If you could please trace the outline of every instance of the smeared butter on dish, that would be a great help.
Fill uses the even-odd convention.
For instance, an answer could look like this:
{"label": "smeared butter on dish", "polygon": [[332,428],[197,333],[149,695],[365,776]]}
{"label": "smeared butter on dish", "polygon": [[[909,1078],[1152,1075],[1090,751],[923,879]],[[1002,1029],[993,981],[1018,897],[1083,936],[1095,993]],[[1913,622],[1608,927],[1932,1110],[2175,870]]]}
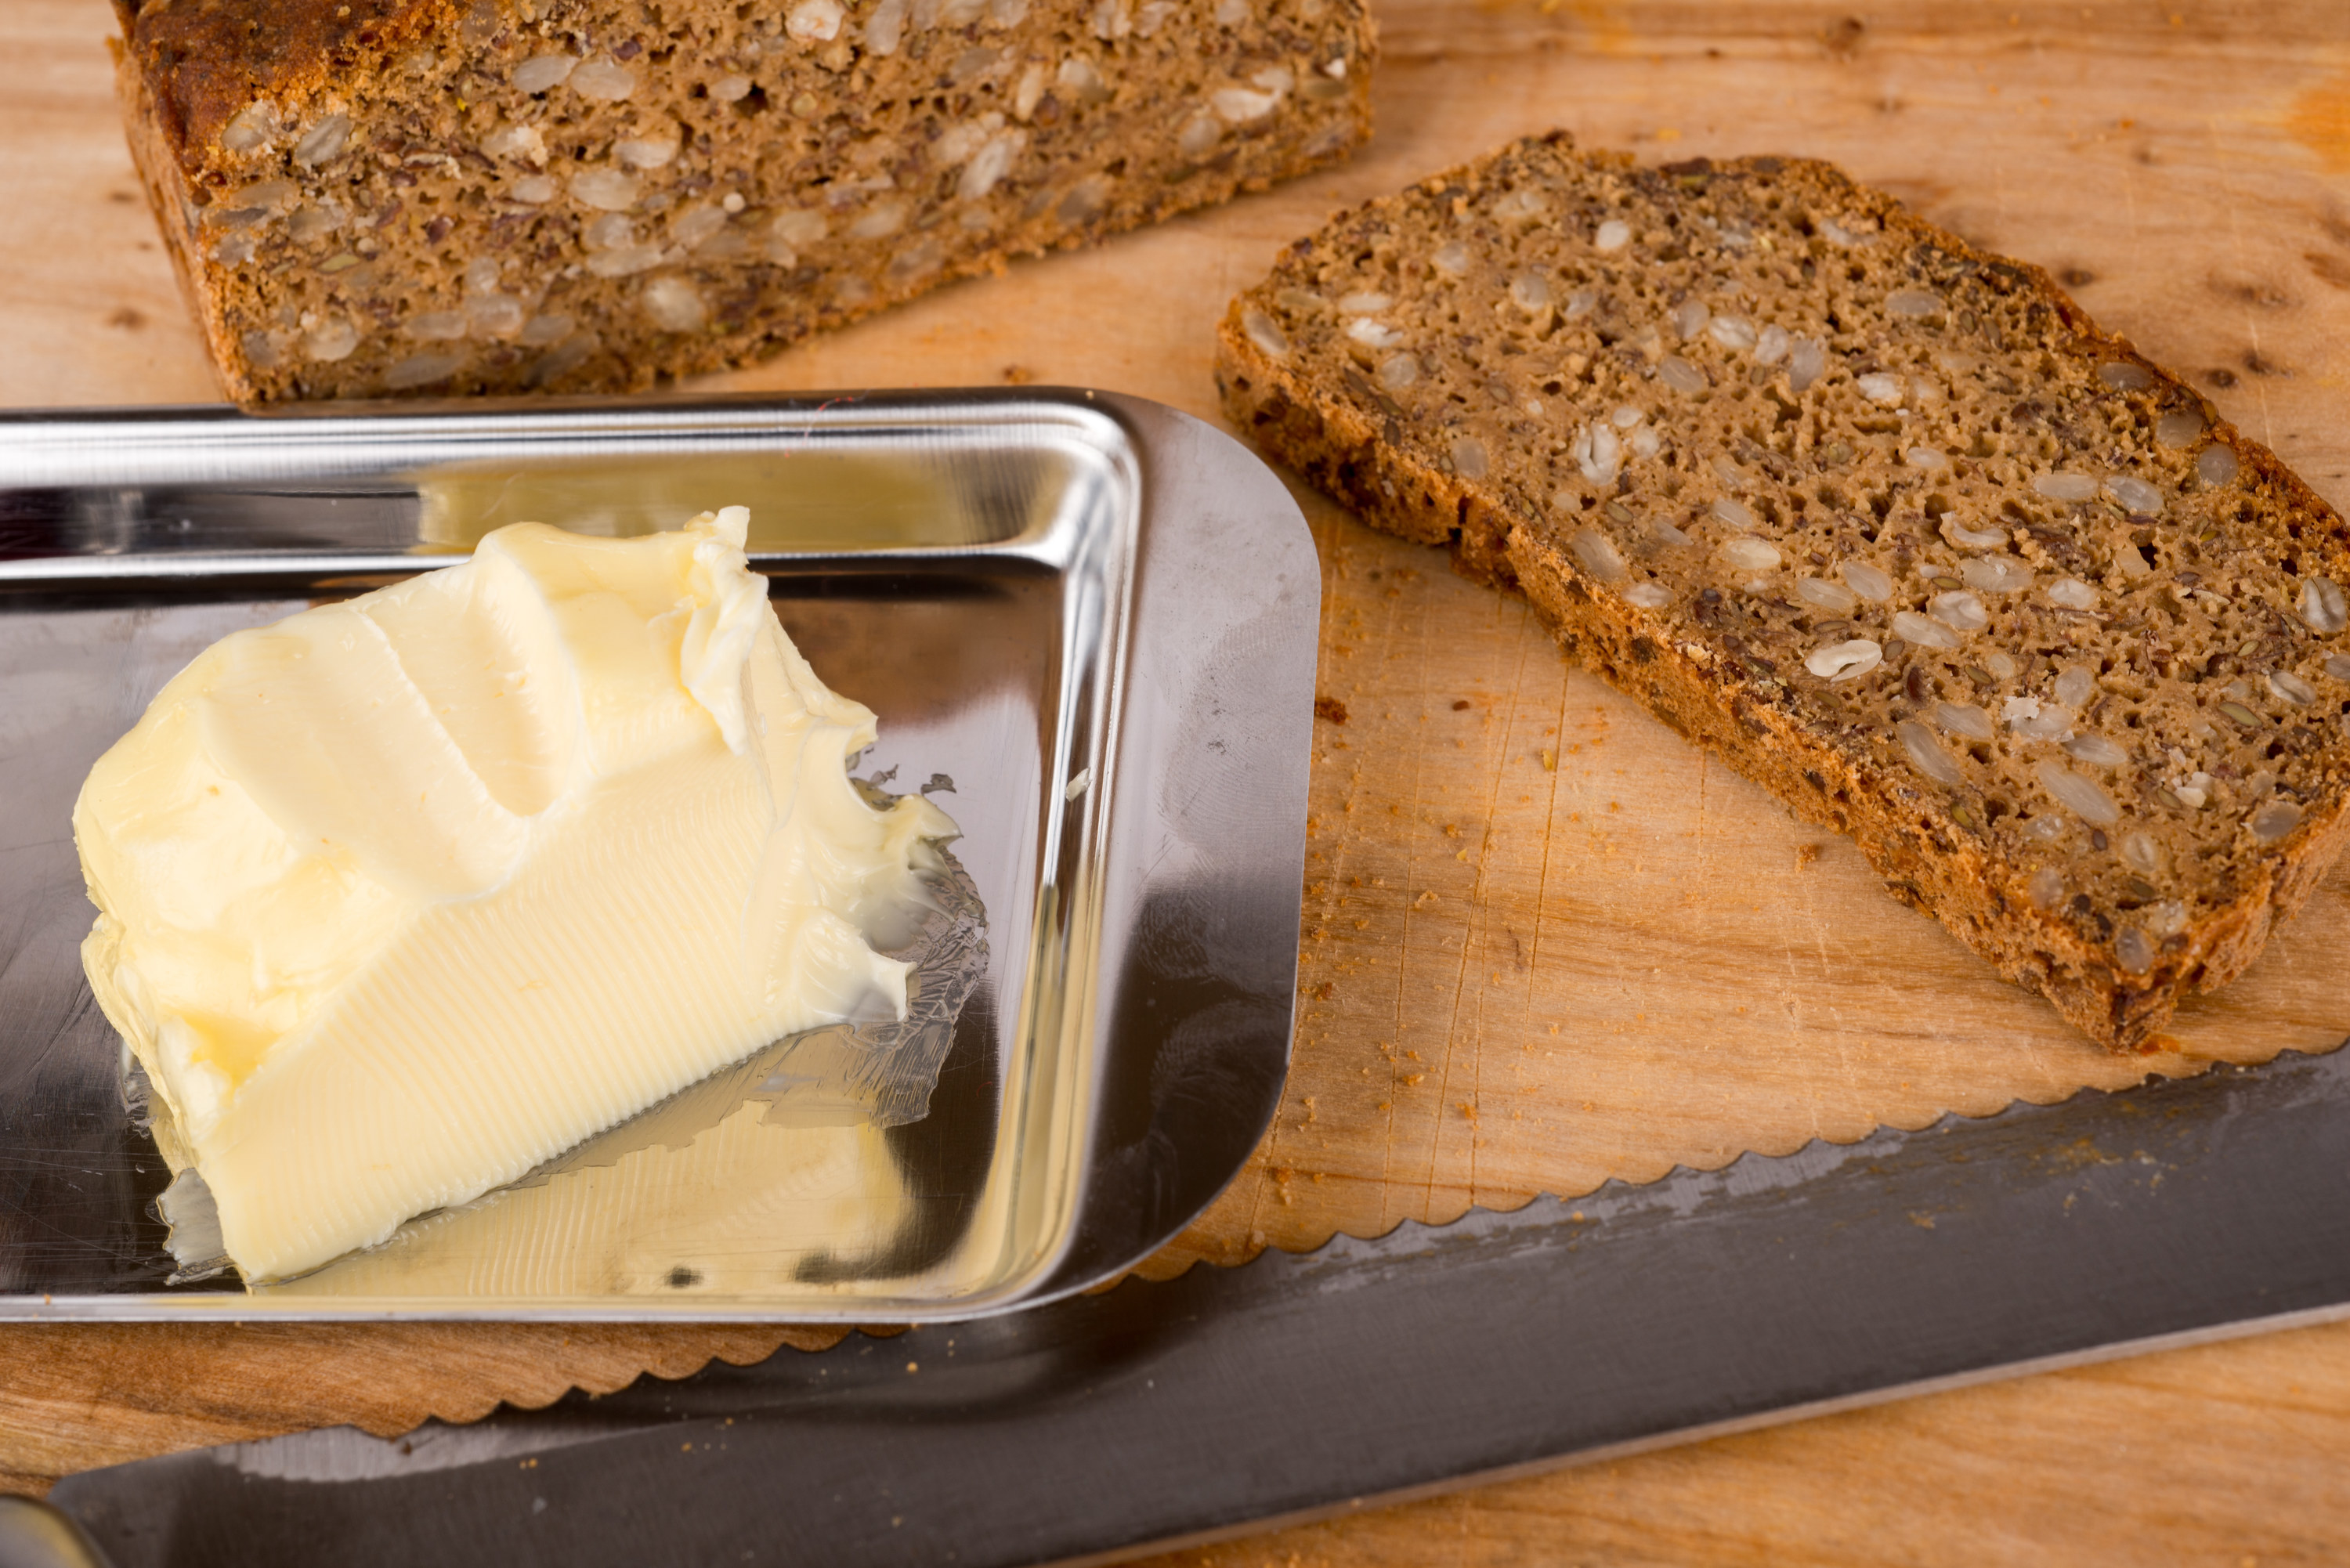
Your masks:
{"label": "smeared butter on dish", "polygon": [[919,900],[922,840],[952,836],[954,825],[918,795],[876,811],[847,779],[847,761],[876,738],[873,713],[824,686],[785,635],[743,553],[748,514],[733,507],[670,534],[592,539],[527,523],[486,536],[467,563],[222,639],[166,684],[136,727],[97,763],[76,805],[75,832],[98,919],[82,950],[94,992],[153,1084],[158,1139],[174,1171],[197,1170],[216,1205],[224,1251],[251,1282],[290,1276],[386,1237],[407,1217],[473,1199],[771,1041],[882,1004],[905,1014],[909,966],[877,953],[867,939]]}

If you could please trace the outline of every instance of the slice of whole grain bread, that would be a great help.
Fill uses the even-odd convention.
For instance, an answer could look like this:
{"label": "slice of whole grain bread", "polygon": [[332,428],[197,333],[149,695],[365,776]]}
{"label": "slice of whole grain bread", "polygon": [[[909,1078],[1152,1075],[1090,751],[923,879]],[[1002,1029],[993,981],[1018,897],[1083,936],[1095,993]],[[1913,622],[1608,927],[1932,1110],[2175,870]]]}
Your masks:
{"label": "slice of whole grain bread", "polygon": [[2350,639],[2344,635],[2350,538],[2338,514],[2179,382],[2096,327],[2040,269],[1981,253],[1823,163],[1768,158],[1647,168],[1537,137],[1348,213],[1284,252],[1269,279],[1234,300],[1220,330],[1219,386],[1236,425],[1380,528],[1452,548],[1462,569],[1527,594],[1570,651],[1810,819],[1851,835],[1891,888],[2111,1048],[2147,1047],[2185,992],[2233,980],[2313,889],[2350,832]]}

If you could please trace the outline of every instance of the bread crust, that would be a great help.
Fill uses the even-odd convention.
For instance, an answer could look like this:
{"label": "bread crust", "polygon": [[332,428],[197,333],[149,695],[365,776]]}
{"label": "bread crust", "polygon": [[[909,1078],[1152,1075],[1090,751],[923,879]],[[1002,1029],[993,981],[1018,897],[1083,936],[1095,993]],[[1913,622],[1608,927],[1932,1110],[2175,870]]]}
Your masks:
{"label": "bread crust", "polygon": [[[225,395],[237,401],[250,400],[250,379],[243,374],[217,296],[205,289],[201,283],[202,254],[194,233],[197,223],[189,193],[191,187],[181,164],[173,127],[183,122],[155,101],[155,78],[123,44],[110,40],[118,96],[125,109],[127,137],[134,167],[165,240],[164,249],[184,301],[196,322]],[[119,9],[129,0],[116,0]]]}
{"label": "bread crust", "polygon": [[[1568,139],[1559,133],[1529,140],[1336,219],[1324,234],[1295,245],[1265,284],[1235,299],[1220,327],[1217,379],[1227,414],[1240,430],[1381,530],[1450,549],[1463,573],[1527,597],[1569,652],[1682,733],[1771,790],[1800,818],[1851,836],[1898,898],[1935,916],[2011,981],[2043,996],[2077,1027],[2113,1050],[2151,1050],[2184,992],[2224,986],[2254,961],[2273,928],[2305,903],[2350,836],[2350,797],[2339,731],[2298,826],[2251,862],[2162,949],[2147,973],[2126,972],[2095,909],[2039,908],[2026,891],[2024,869],[1990,834],[1953,818],[1950,797],[1890,750],[1837,735],[1801,686],[1763,672],[1727,638],[1679,616],[1644,611],[1613,593],[1562,541],[1560,526],[1499,485],[1461,477],[1426,432],[1360,374],[1333,379],[1289,355],[1275,356],[1248,328],[1249,311],[1269,306],[1303,258],[1407,225],[1430,204],[1477,188],[1513,157],[1572,159]],[[2062,352],[2143,371],[2149,395],[2192,402],[2257,490],[2279,502],[2310,573],[2350,582],[2350,535],[2336,514],[2267,450],[2237,431],[2181,382],[2101,328],[2040,268],[1979,251],[1821,162],[1787,158],[1670,166],[1689,177],[1763,172],[1840,207],[1866,209],[1898,245],[1922,243],[2004,277],[2045,303],[2061,322]],[[1591,165],[1629,172],[1630,160],[1599,155]]]}
{"label": "bread crust", "polygon": [[951,281],[1001,272],[1011,258],[1083,244],[1334,161],[1367,138],[1376,30],[1361,0],[677,0],[660,8],[608,0],[115,0],[124,36],[116,61],[130,148],[226,394],[237,402],[484,392],[635,390],[743,364]]}
{"label": "bread crust", "polygon": [[135,78],[137,99],[126,81],[124,100],[187,179],[201,185],[215,171],[212,153],[229,121],[259,98],[299,109],[332,78],[378,73],[397,50],[434,36],[452,35],[463,12],[455,0],[113,0],[124,43],[119,61]]}

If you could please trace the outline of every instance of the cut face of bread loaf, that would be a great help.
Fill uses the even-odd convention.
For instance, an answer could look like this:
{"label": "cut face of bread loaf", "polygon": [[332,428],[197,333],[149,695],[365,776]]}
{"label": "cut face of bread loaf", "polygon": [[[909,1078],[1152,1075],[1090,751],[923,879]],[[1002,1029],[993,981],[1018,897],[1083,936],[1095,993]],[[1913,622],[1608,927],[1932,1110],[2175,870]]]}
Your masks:
{"label": "cut face of bread loaf", "polygon": [[1079,244],[1336,159],[1367,135],[1372,29],[1361,0],[116,0],[124,36],[118,67],[136,157],[227,391],[238,400],[487,391],[623,389],[738,364],[955,277],[1001,270],[1006,256]]}
{"label": "cut face of bread loaf", "polygon": [[2181,384],[2098,328],[2038,269],[1981,254],[1824,164],[1770,159],[1649,168],[1539,138],[1346,215],[1284,254],[1270,278],[1235,301],[1220,329],[1219,383],[1239,428],[1383,529],[1453,547],[1463,569],[1522,589],[1590,667],[1780,795],[1800,816],[1850,833],[1890,887],[2113,1048],[2147,1046],[2185,992],[2234,979],[2340,851],[2350,785],[2350,545],[2339,515]]}

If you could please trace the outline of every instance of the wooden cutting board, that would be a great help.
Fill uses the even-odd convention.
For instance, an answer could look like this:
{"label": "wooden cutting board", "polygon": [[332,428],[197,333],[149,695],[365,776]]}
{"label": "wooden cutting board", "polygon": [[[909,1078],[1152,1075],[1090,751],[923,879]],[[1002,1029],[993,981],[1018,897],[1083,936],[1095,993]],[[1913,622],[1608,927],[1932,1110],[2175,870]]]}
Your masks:
{"label": "wooden cutting board", "polygon": [[[2349,1032],[2350,869],[2336,875],[2237,987],[2190,1005],[2157,1056],[2106,1057],[1881,890],[1848,844],[1808,829],[1560,657],[1524,609],[1303,495],[1326,565],[1320,684],[1295,1066],[1276,1126],[1230,1193],[1147,1272],[1525,1200],[1892,1126],[2341,1042]],[[1652,159],[1768,151],[1830,157],[1978,243],[2048,265],[2093,312],[2190,379],[2339,506],[2350,493],[2350,8],[2334,4],[1947,5],[1896,0],[1856,15],[1816,5],[1388,2],[1375,144],[1347,167],[1107,245],[956,287],[721,384],[771,389],[1035,380],[1118,387],[1212,416],[1209,331],[1226,297],[1333,209],[1552,124]],[[1957,1392],[1185,1553],[1183,1561],[1891,1562],[2329,1562],[2350,1549],[2350,1327],[2329,1326]],[[107,1329],[61,1325],[0,1330],[0,1472],[30,1490],[68,1468],[337,1420],[383,1431],[701,1363],[764,1355],[779,1331],[443,1326]],[[107,81],[103,0],[13,0],[0,14],[0,361],[12,403],[189,400],[215,395],[123,154]]]}

